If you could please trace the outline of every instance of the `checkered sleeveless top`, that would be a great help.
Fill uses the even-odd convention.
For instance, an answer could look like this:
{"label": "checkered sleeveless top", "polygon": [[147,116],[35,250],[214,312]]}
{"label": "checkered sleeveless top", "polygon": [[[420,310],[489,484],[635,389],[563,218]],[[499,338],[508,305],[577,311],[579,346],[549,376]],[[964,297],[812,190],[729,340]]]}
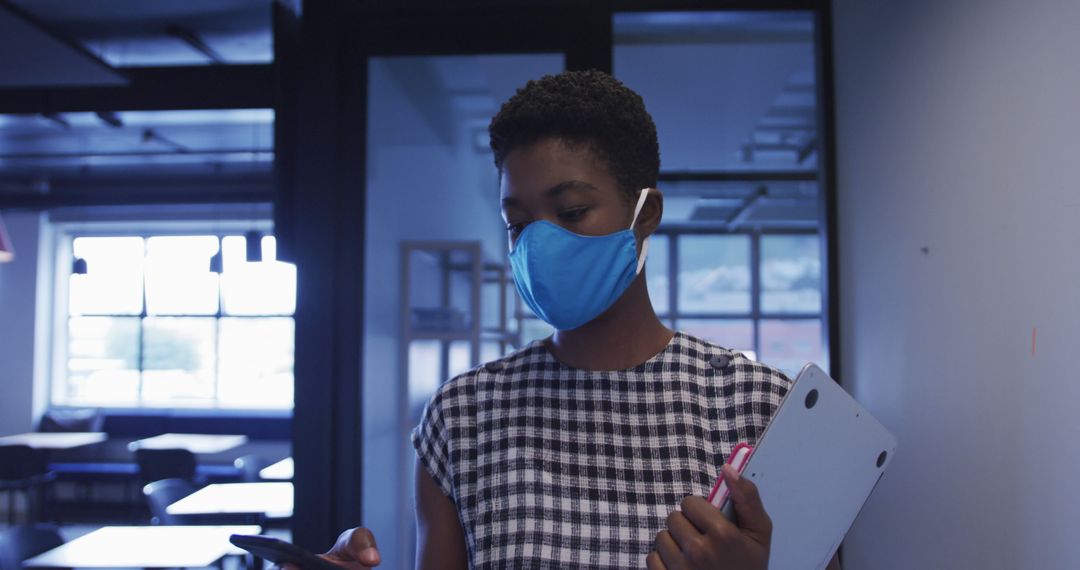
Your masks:
{"label": "checkered sleeveless top", "polygon": [[567,568],[614,569],[641,568],[670,512],[688,495],[707,496],[728,454],[740,440],[754,445],[792,382],[783,373],[685,333],[676,333],[666,349],[633,368],[615,371],[588,371],[561,364],[539,340],[512,354],[467,372],[443,384],[429,402],[411,439],[422,464],[457,507],[472,568]]}

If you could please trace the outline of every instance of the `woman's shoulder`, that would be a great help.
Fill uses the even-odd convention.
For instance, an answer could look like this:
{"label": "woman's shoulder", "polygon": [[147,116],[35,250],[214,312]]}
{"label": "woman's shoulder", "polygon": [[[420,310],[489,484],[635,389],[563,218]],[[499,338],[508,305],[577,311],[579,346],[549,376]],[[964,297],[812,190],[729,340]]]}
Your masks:
{"label": "woman's shoulder", "polygon": [[481,364],[455,376],[440,385],[432,397],[432,402],[438,402],[449,399],[456,400],[475,398],[476,392],[480,383],[497,380],[508,374],[519,374],[523,371],[542,367],[550,364],[549,353],[543,348],[542,341],[533,341],[502,357]]}
{"label": "woman's shoulder", "polygon": [[728,348],[685,332],[676,333],[683,354],[691,361],[699,360],[702,365],[699,369],[711,372],[711,376],[719,375],[734,382],[737,388],[763,390],[784,395],[792,383],[790,377],[782,371],[765,363],[759,362],[750,358],[740,351]]}

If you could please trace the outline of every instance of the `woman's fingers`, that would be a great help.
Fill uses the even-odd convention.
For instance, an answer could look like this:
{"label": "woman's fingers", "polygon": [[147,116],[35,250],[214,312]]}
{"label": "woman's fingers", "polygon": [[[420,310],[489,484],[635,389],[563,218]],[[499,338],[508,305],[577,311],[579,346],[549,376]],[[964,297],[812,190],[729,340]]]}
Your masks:
{"label": "woman's fingers", "polygon": [[738,525],[746,534],[750,534],[766,545],[771,538],[772,528],[771,519],[766,512],[755,484],[746,478],[741,477],[739,473],[728,465],[724,465],[723,469],[725,480],[730,488],[731,496],[738,519]]}
{"label": "woman's fingers", "polygon": [[678,510],[674,510],[669,515],[667,519],[667,527],[672,536],[681,549],[685,550],[693,541],[698,540],[702,538],[702,533],[688,518],[684,513]]}
{"label": "woman's fingers", "polygon": [[668,531],[664,530],[657,534],[655,541],[657,552],[665,568],[669,570],[683,570],[685,567],[685,561],[681,551],[678,545]]}
{"label": "woman's fingers", "polygon": [[734,525],[723,516],[722,512],[700,496],[686,496],[680,505],[685,516],[696,528],[700,533],[712,535],[720,535],[735,531]]}
{"label": "woman's fingers", "polygon": [[333,548],[322,557],[339,565],[350,567],[357,563],[365,567],[372,567],[381,563],[381,556],[378,550],[373,534],[366,528],[359,527],[345,531],[339,536]]}

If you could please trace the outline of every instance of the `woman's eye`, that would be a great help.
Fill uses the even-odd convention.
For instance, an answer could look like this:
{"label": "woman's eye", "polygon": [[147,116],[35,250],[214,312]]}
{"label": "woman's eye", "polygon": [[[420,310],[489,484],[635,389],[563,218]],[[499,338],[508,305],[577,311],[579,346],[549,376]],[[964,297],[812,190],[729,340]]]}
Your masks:
{"label": "woman's eye", "polygon": [[559,218],[565,221],[576,221],[582,218],[589,209],[586,207],[580,207],[567,210],[559,213]]}

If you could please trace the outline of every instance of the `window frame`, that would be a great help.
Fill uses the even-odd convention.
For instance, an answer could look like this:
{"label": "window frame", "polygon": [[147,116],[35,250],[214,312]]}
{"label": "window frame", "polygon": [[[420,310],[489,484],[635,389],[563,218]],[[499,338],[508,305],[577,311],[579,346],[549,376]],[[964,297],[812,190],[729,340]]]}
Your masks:
{"label": "window frame", "polygon": [[[756,355],[761,355],[761,321],[766,320],[797,321],[818,320],[822,325],[822,354],[828,358],[829,348],[826,333],[826,300],[823,293],[821,309],[815,312],[781,312],[763,311],[761,307],[761,239],[766,236],[813,236],[823,239],[820,229],[756,229],[696,228],[666,227],[661,225],[654,234],[667,237],[668,257],[667,272],[668,284],[668,310],[656,314],[666,325],[676,328],[680,320],[686,319],[749,320],[753,322],[753,347],[726,347],[736,349],[753,350]],[[679,267],[678,250],[680,237],[701,235],[735,235],[748,237],[750,246],[750,287],[751,309],[747,312],[683,312],[679,310]],[[825,282],[824,262],[822,262],[821,282]]]}
{"label": "window frame", "polygon": [[[145,273],[141,290],[141,311],[137,314],[99,313],[70,314],[70,270],[74,260],[73,245],[75,239],[87,237],[136,237],[142,239],[145,247],[146,240],[153,237],[211,236],[218,238],[220,253],[225,237],[243,236],[248,231],[258,231],[267,236],[273,236],[272,223],[266,219],[252,220],[177,221],[140,223],[94,222],[53,223],[55,252],[55,261],[51,284],[53,317],[45,403],[46,409],[64,409],[94,407],[110,412],[133,414],[158,415],[176,410],[206,415],[235,416],[292,417],[294,403],[286,407],[264,407],[242,408],[223,406],[219,402],[221,331],[222,319],[290,319],[295,324],[295,312],[232,315],[224,311],[224,293],[219,280],[217,309],[214,313],[200,314],[147,313]],[[83,403],[57,400],[57,389],[69,381],[68,360],[70,319],[80,317],[93,317],[138,319],[139,337],[137,351],[139,379],[135,405],[124,404]],[[143,403],[144,341],[145,322],[146,318],[214,319],[214,399],[212,405],[173,406],[169,405],[147,405]]]}

